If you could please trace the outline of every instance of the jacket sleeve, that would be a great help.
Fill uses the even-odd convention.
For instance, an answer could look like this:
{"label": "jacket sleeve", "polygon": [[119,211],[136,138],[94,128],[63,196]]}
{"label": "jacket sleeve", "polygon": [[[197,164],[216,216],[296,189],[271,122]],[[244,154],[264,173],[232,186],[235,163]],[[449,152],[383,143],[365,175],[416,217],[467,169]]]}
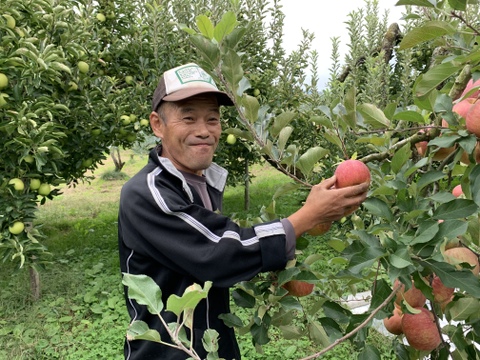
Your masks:
{"label": "jacket sleeve", "polygon": [[285,267],[287,260],[284,228],[280,221],[274,221],[247,228],[240,227],[229,218],[191,202],[181,189],[176,187],[156,176],[155,178],[150,177],[145,185],[145,178],[131,182],[122,189],[119,216],[122,232],[122,239],[126,246],[181,274],[192,276],[202,282],[209,280],[219,287],[229,287],[240,281],[248,280],[261,272],[281,269]]}

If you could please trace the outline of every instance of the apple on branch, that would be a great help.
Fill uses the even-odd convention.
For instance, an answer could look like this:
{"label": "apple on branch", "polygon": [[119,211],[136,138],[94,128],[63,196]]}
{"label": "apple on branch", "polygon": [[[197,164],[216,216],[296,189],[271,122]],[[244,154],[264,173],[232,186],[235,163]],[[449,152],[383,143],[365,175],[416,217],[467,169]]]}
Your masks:
{"label": "apple on branch", "polygon": [[301,297],[309,295],[313,291],[314,285],[314,284],[303,281],[297,280],[291,280],[282,285],[282,287],[288,291],[288,295],[299,297]]}
{"label": "apple on branch", "polygon": [[438,347],[442,340],[433,315],[429,310],[423,307],[417,307],[414,309],[420,312],[416,314],[405,313],[402,318],[402,326],[403,332],[410,346],[418,350],[431,351]]}
{"label": "apple on branch", "polygon": [[[396,294],[395,303],[396,305],[400,306],[403,300],[407,302],[411,307],[419,307],[423,306],[426,302],[426,298],[424,294],[420,290],[416,288],[414,283],[412,280],[412,286],[407,290],[405,290],[405,285],[403,284]],[[401,280],[397,279],[394,282],[394,287],[397,287]]]}
{"label": "apple on branch", "polygon": [[395,305],[392,315],[383,319],[383,322],[385,327],[391,334],[398,335],[403,334],[402,321],[403,314],[400,308],[396,306]]}
{"label": "apple on branch", "polygon": [[[335,188],[342,188],[355,185],[361,184],[366,182],[370,183],[371,179],[370,171],[366,164],[359,160],[353,159],[348,159],[339,164],[336,169],[334,173],[336,177]],[[348,215],[354,212],[358,207],[353,206],[347,210],[344,215]]]}

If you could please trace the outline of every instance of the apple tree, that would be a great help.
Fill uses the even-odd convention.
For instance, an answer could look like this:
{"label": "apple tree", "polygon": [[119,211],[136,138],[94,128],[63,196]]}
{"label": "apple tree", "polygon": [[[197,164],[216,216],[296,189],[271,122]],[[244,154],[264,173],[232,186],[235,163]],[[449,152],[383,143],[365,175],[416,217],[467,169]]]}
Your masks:
{"label": "apple tree", "polygon": [[[234,133],[268,158],[270,163],[292,179],[292,183],[275,193],[272,204],[259,216],[265,221],[275,217],[275,201],[281,201],[282,192],[311,188],[321,177],[325,158],[335,159],[334,166],[347,158],[355,158],[368,165],[371,175],[371,187],[367,201],[352,214],[347,214],[343,223],[322,237],[337,254],[330,262],[335,272],[317,271],[316,262],[323,254],[314,252],[316,239],[306,235],[297,242],[297,258],[282,271],[260,275],[250,281],[237,284],[232,296],[236,304],[250,310],[251,320],[246,323],[233,314],[224,315],[224,320],[242,333],[250,332],[257,350],[270,341],[269,333],[274,326],[287,338],[293,339],[308,336],[319,350],[305,359],[314,359],[344,341],[350,341],[358,352],[359,358],[380,359],[379,351],[368,341],[374,320],[381,321],[399,313],[401,325],[391,343],[397,358],[478,358],[480,341],[480,287],[478,258],[480,249],[478,135],[469,124],[478,122],[480,80],[479,6],[466,1],[441,1],[401,0],[397,4],[406,6],[405,31],[393,50],[403,62],[380,70],[392,72],[401,65],[402,72],[393,77],[398,87],[393,96],[378,97],[374,89],[358,89],[365,84],[346,77],[327,92],[328,101],[311,109],[316,115],[307,121],[320,125],[318,144],[304,149],[290,137],[297,130],[294,121],[298,115],[297,108],[277,113],[251,93],[251,83],[243,67],[244,57],[237,47],[242,30],[234,12],[227,12],[218,23],[200,15],[195,28],[182,26],[202,55],[201,64],[212,72],[234,100],[238,114],[238,127]],[[347,293],[354,293],[358,284],[369,284],[371,294],[369,310],[355,315],[342,300]],[[313,291],[289,293],[292,280],[315,285]],[[379,67],[373,61],[360,68],[368,79],[378,73]],[[433,51],[420,64],[417,52],[424,44]],[[462,194],[451,192],[456,185],[461,185]],[[467,113],[459,110],[459,104],[466,105]],[[408,296],[415,288],[417,296]],[[388,90],[388,84],[377,84]]]}

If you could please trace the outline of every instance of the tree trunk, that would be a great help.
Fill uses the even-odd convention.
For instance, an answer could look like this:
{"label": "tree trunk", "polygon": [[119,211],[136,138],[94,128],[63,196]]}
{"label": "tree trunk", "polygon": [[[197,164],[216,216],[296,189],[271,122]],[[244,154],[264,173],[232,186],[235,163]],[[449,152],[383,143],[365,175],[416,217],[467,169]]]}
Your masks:
{"label": "tree trunk", "polygon": [[115,165],[115,170],[116,172],[120,172],[125,164],[125,162],[122,162],[119,148],[117,147],[112,147],[111,150],[111,156]]}
{"label": "tree trunk", "polygon": [[40,277],[38,272],[34,267],[30,267],[29,269],[30,281],[30,286],[32,295],[34,300],[37,301],[40,297],[41,290],[40,289]]}

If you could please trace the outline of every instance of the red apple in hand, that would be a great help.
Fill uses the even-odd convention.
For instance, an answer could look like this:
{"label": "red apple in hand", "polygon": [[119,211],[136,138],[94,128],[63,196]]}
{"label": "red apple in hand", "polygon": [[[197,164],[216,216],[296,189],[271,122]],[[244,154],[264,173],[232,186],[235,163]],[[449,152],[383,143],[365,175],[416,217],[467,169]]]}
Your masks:
{"label": "red apple in hand", "polygon": [[403,331],[408,342],[412,347],[418,350],[431,351],[438,347],[442,340],[433,315],[428,309],[422,307],[415,308],[421,312],[417,314],[404,313],[402,320],[402,325]]}
{"label": "red apple in hand", "polygon": [[396,305],[393,312],[393,313],[390,317],[384,318],[383,321],[385,328],[391,333],[395,335],[399,335],[403,333],[402,322],[403,313],[402,312]]}
{"label": "red apple in hand", "polygon": [[367,182],[370,183],[371,177],[369,169],[364,163],[359,160],[351,159],[346,160],[339,164],[335,171],[336,180],[335,187],[338,188],[342,188]]}
{"label": "red apple in hand", "polygon": [[306,296],[310,294],[313,290],[314,286],[314,284],[313,284],[298,280],[291,280],[282,285],[282,287],[288,291],[288,295],[290,295],[300,297]]}

